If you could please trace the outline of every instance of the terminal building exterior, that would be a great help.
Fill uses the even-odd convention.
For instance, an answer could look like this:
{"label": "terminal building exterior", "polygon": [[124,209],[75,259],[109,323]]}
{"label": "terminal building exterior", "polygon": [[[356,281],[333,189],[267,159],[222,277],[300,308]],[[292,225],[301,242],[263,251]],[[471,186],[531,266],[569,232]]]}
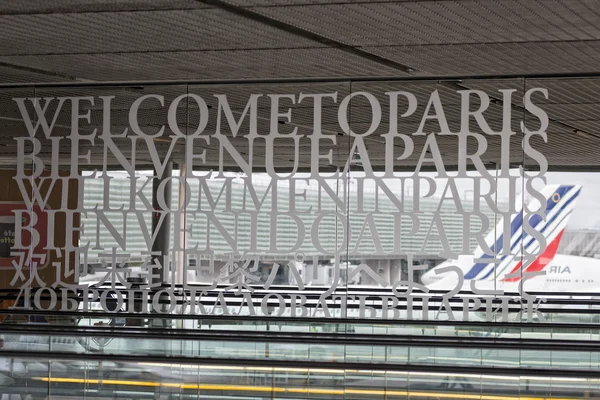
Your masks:
{"label": "terminal building exterior", "polygon": [[[438,256],[443,246],[436,240],[425,241],[432,226],[433,212],[440,207],[441,220],[451,247],[460,248],[463,244],[463,218],[455,213],[450,203],[444,205],[440,197],[424,199],[420,207],[424,215],[416,232],[408,222],[402,226],[400,251],[393,253],[395,224],[386,215],[391,215],[395,209],[390,199],[383,193],[377,193],[374,187],[361,194],[364,210],[375,210],[375,201],[381,213],[372,219],[382,247],[387,250],[385,254],[368,256],[369,252],[375,253],[373,238],[360,243],[362,254],[353,255],[350,250],[347,257],[351,264],[365,263],[389,282],[394,282],[407,275],[407,254],[415,254],[414,261],[433,266],[442,261]],[[124,221],[118,212],[109,213],[108,225],[92,213],[81,219],[85,229],[80,239],[81,243],[90,243],[90,250],[87,254],[87,265],[99,266],[110,248],[119,246],[118,239],[124,236],[128,256],[121,261],[130,265],[142,262],[147,247],[139,222],[131,217]],[[189,279],[202,281],[202,275],[207,274],[210,258],[215,270],[223,268],[227,255],[237,251],[219,233],[216,226],[204,218],[194,218],[185,222],[192,234],[189,241],[197,240],[201,248],[206,248],[206,230],[211,229],[218,234],[211,236],[211,247],[214,251],[209,255],[186,254],[186,265],[203,264],[206,268],[191,268]],[[302,254],[302,264],[311,268],[315,256],[323,271],[323,277],[314,281],[305,275],[305,284],[331,284],[324,275],[332,273],[326,270],[327,265],[331,266],[336,253],[322,253],[310,243],[305,243],[296,251]],[[231,190],[231,202],[240,206],[251,199],[246,186],[238,174],[231,174],[231,187],[219,180],[209,180],[206,186],[216,200],[225,188]],[[226,211],[226,205],[217,208],[218,220],[227,232],[237,232],[236,241],[248,243],[251,228],[249,219],[237,221],[231,213]],[[303,205],[304,209],[322,207],[333,213],[337,205],[331,200],[323,187],[313,185],[306,188]],[[116,205],[129,203],[130,188],[127,179],[115,173],[110,185],[110,202]],[[282,249],[293,248],[298,236],[298,226],[292,221],[284,221],[277,228],[277,246]],[[103,202],[104,191],[102,179],[86,181],[84,189],[84,200],[87,208],[92,209]],[[270,221],[269,212],[272,208],[269,195],[259,216],[257,236],[268,244]],[[330,219],[322,234],[323,239],[319,243],[323,248],[334,249],[336,238],[336,221]],[[262,268],[269,268],[268,263],[285,261],[296,254],[271,254],[262,251]],[[258,174],[253,187],[262,197],[271,190],[269,177]],[[356,180],[350,180],[349,195],[344,199],[343,189],[337,199],[342,199],[342,211],[348,198],[351,204],[357,202]],[[365,213],[351,215],[349,223],[353,232],[360,232],[365,222]],[[202,195],[197,182],[191,181],[189,185],[192,196]],[[465,192],[461,201],[467,207],[473,208],[473,202]],[[408,209],[412,209],[412,198],[408,196],[403,200],[394,194]],[[487,218],[493,221],[495,213],[484,205],[483,211]],[[477,231],[481,229],[481,220],[473,219],[470,229]],[[360,282],[364,285],[378,284],[366,275]],[[291,283],[292,276],[280,276],[277,283]],[[179,192],[173,187],[172,202],[179,203]],[[472,252],[477,246],[477,241],[473,236],[468,247]],[[329,184],[340,193],[340,185],[333,179]],[[183,252],[172,257],[170,262],[177,263]],[[309,227],[312,217],[306,214],[303,219]],[[143,192],[151,199],[151,187],[146,187]],[[337,221],[337,230],[343,230],[343,221]],[[146,215],[146,225],[151,226],[151,215]],[[357,239],[348,247],[356,248]],[[82,274],[87,274],[82,264]],[[282,196],[289,196],[285,189]]]}

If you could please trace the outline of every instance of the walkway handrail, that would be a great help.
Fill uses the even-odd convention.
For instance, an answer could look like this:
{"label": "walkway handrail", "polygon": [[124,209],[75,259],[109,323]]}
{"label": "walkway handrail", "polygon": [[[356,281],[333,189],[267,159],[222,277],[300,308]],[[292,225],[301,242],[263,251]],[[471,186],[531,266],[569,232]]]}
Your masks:
{"label": "walkway handrail", "polygon": [[350,333],[287,332],[271,331],[185,330],[176,330],[161,328],[122,328],[116,329],[109,327],[69,327],[68,331],[65,327],[41,325],[0,325],[0,334],[5,334],[26,336],[95,337],[111,338],[201,341],[256,342],[301,344],[355,345],[379,347],[393,346],[488,349],[535,350],[540,351],[573,351],[600,352],[600,341],[596,340],[534,339],[476,336],[457,336],[393,335]]}
{"label": "walkway handrail", "polygon": [[[459,374],[522,376],[529,377],[539,376],[544,377],[568,377],[590,379],[598,379],[598,371],[584,370],[523,368],[474,366],[474,367],[459,365],[435,365],[370,363],[311,361],[294,360],[293,368],[298,369],[338,370],[342,369],[368,371],[384,371],[442,373],[452,372]],[[193,365],[238,366],[276,368],[290,368],[290,362],[285,360],[236,359],[146,355],[141,356],[131,355],[107,355],[100,353],[86,354],[86,361],[106,361],[126,363],[156,363]],[[53,361],[81,361],[81,354],[61,352],[44,353],[44,358]],[[3,351],[2,355],[9,358],[22,359],[39,359],[39,354],[23,351]]]}

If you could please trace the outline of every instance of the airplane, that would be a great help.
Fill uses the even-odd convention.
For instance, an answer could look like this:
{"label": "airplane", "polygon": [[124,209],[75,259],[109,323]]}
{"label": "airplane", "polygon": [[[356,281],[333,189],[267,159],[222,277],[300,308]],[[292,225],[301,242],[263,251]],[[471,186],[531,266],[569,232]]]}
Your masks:
{"label": "airplane", "polygon": [[[535,213],[527,219],[530,226],[543,235],[546,241],[546,247],[536,258],[523,264],[524,260],[523,254],[536,254],[541,243],[523,230],[524,215],[522,205],[517,207],[519,211],[513,215],[510,222],[510,255],[504,255],[503,221],[497,224],[496,229],[492,229],[485,238],[486,243],[496,256],[486,254],[480,246],[469,256],[460,256],[454,260],[447,260],[424,273],[421,277],[421,283],[431,290],[452,291],[458,287],[459,273],[452,271],[439,272],[445,267],[458,267],[462,272],[464,280],[460,291],[472,292],[473,285],[477,290],[502,290],[506,293],[536,292],[553,293],[598,293],[600,288],[600,260],[587,257],[557,254],[558,249],[562,236],[582,190],[582,185],[548,185],[541,192],[546,200],[545,208],[546,218]],[[528,209],[533,212],[539,211],[542,205],[538,202],[528,204]]]}

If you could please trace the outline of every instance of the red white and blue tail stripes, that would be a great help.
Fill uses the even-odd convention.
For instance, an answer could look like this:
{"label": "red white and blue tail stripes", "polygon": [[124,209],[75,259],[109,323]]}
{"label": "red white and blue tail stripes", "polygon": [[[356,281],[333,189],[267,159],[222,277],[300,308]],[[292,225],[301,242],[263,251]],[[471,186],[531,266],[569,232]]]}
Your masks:
{"label": "red white and blue tail stripes", "polygon": [[[517,208],[517,213],[512,216],[509,227],[504,220],[497,224],[497,227],[488,234],[486,242],[494,254],[486,254],[479,246],[473,255],[479,262],[474,263],[465,273],[465,279],[484,280],[498,280],[506,282],[519,282],[520,278],[505,278],[507,274],[541,271],[554,258],[566,226],[573,211],[577,199],[580,195],[582,187],[578,185],[551,185],[544,188],[541,192],[546,200],[546,204],[529,205],[529,212],[522,210],[522,205]],[[523,228],[524,222],[532,228],[528,231],[535,230],[543,235],[546,241],[546,245],[541,254],[539,241],[527,233]],[[523,266],[523,254],[534,254],[540,253],[533,261]],[[545,206],[545,217],[534,212],[539,211],[543,214]],[[504,236],[510,232],[510,241]],[[496,263],[492,262],[494,258],[500,261]],[[510,244],[510,251],[505,250]],[[487,258],[491,262],[486,262]]]}

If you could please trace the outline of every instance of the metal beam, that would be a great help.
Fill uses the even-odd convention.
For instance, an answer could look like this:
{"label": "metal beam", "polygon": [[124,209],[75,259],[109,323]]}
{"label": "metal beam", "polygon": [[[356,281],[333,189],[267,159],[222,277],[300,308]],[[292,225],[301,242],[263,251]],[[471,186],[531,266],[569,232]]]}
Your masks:
{"label": "metal beam", "polygon": [[0,83],[0,89],[20,89],[37,87],[42,88],[60,88],[64,87],[75,88],[115,87],[143,89],[152,86],[210,85],[249,85],[272,84],[290,84],[357,83],[380,82],[400,83],[405,82],[448,82],[453,81],[459,83],[465,80],[494,80],[537,79],[587,79],[600,78],[600,71],[580,73],[546,73],[512,74],[448,75],[390,76],[347,76],[325,77],[281,78],[235,79],[213,79],[163,80],[121,81],[68,82],[9,83]]}
{"label": "metal beam", "polygon": [[414,68],[368,52],[358,47],[341,42],[302,28],[256,12],[248,8],[230,4],[221,0],[195,0],[201,3],[212,6],[237,15],[269,26],[303,38],[308,39],[328,47],[338,49],[351,55],[356,56],[381,65],[392,68],[407,74],[414,72]]}
{"label": "metal beam", "polygon": [[[171,205],[171,181],[173,165],[172,162],[167,162],[161,177],[154,178],[152,189],[152,203],[154,211],[152,218],[152,235],[156,234],[156,238],[152,245],[152,265],[156,265],[160,264],[163,268],[154,267],[153,274],[158,276],[152,279],[152,284],[164,284],[166,276],[165,274],[168,267],[170,236],[170,211],[161,209],[158,200],[159,189],[162,184],[163,187],[161,196],[163,196],[165,205],[170,209]],[[155,177],[157,175],[155,170]]]}

